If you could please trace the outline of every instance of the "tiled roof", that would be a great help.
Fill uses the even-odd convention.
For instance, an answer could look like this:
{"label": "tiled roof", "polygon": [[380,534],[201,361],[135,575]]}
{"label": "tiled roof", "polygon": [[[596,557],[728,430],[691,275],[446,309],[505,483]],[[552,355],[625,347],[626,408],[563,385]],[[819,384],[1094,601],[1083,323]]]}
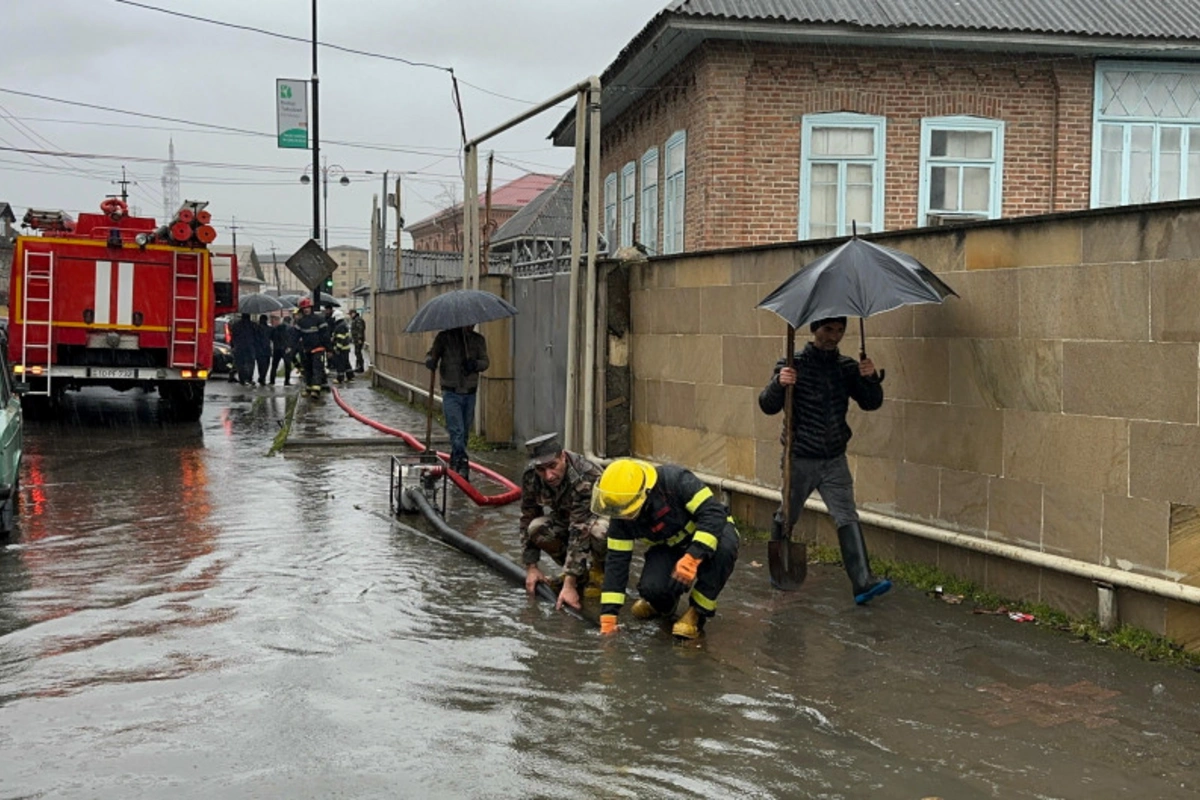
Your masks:
{"label": "tiled roof", "polygon": [[[556,182],[557,176],[548,174],[530,173],[492,190],[492,207],[521,208]],[[448,213],[459,210],[463,204],[459,203],[441,210],[416,222],[405,226],[405,230],[412,231]],[[485,195],[481,192],[479,196],[479,204],[482,209],[487,201]]]}
{"label": "tiled roof", "polygon": [[568,237],[571,231],[573,168],[525,205],[495,231],[490,241],[495,244],[525,237]]}
{"label": "tiled roof", "polygon": [[1174,39],[1200,39],[1200,4],[1192,0],[1011,0],[674,0],[663,13],[687,17],[712,17],[733,20],[839,24],[874,29],[927,28],[976,31]]}

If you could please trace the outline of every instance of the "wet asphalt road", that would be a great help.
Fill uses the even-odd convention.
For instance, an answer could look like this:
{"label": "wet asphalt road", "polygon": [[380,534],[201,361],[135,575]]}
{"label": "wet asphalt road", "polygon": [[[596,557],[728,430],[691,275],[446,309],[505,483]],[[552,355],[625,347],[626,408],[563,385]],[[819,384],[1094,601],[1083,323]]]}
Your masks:
{"label": "wet asphalt road", "polygon": [[[28,424],[19,533],[0,553],[0,798],[510,798],[514,797],[1045,798],[1194,798],[1200,786],[1200,675],[1070,641],[1052,632],[940,603],[901,587],[869,608],[855,608],[841,571],[818,566],[801,593],[780,596],[767,589],[764,545],[748,542],[707,636],[699,644],[676,646],[663,623],[636,623],[623,614],[621,634],[609,639],[542,604],[426,534],[420,518],[392,522],[388,508],[388,455],[405,447],[303,447],[265,456],[285,409],[284,389],[244,389],[216,381],[200,424],[162,424],[154,397],[103,392],[76,397],[60,422]],[[515,506],[479,511],[452,496],[449,523],[516,557]],[[292,438],[384,437],[343,415],[331,400],[301,405]],[[359,384],[344,393],[354,407],[390,425],[421,433],[422,417]],[[515,476],[516,452],[482,454],[487,464]]]}

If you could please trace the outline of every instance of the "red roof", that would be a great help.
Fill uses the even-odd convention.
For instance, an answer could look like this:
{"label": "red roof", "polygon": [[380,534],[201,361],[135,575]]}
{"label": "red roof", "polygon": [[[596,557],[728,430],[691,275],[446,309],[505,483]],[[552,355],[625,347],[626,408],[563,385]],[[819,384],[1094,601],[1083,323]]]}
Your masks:
{"label": "red roof", "polygon": [[[526,205],[548,188],[554,184],[559,176],[546,174],[530,173],[492,190],[492,207],[506,207],[518,209]],[[427,223],[451,211],[461,209],[462,204],[460,203],[452,207],[441,210],[415,223],[406,226],[407,231]],[[481,192],[479,198],[479,207],[485,207],[487,197]]]}

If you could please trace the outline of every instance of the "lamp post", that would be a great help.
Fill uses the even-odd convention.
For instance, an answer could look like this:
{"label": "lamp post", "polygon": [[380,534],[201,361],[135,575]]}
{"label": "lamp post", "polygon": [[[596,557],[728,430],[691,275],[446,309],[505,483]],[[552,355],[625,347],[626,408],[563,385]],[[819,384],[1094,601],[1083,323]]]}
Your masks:
{"label": "lamp post", "polygon": [[[343,186],[348,186],[350,181],[344,168],[336,164],[332,165],[326,164],[320,168],[322,185],[324,225],[323,234],[323,247],[328,250],[328,186],[330,175],[340,172],[341,176],[338,182]],[[312,168],[306,166],[305,170],[300,179],[301,184],[308,185],[311,181],[310,173]]]}

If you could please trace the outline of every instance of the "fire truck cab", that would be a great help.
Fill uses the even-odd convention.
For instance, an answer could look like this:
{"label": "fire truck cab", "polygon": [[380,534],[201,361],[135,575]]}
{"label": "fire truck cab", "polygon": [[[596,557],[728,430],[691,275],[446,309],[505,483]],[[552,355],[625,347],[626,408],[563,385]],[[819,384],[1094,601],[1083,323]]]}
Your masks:
{"label": "fire truck cab", "polygon": [[52,412],[65,391],[97,386],[158,392],[166,416],[177,421],[196,421],[203,407],[205,383],[212,365],[213,328],[215,316],[237,310],[237,257],[212,254],[206,246],[217,236],[202,202],[186,201],[171,222],[159,228],[152,218],[130,216],[123,201],[111,197],[102,204],[100,213],[83,213],[76,222],[63,212],[29,210],[22,224],[32,232],[17,237],[10,280],[8,357],[16,380],[28,386],[22,397],[28,413]]}

